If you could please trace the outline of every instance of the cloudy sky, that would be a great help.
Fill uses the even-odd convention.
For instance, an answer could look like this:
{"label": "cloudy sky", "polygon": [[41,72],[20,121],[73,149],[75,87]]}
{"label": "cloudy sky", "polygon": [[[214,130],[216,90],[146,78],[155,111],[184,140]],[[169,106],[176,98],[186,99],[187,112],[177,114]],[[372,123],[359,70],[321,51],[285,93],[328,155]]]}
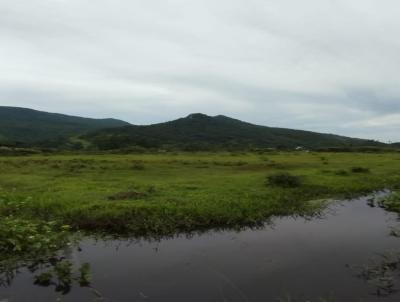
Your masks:
{"label": "cloudy sky", "polygon": [[102,0],[0,0],[0,105],[20,106],[55,112],[93,117],[116,117],[138,125],[165,121],[197,112],[213,115],[222,114],[263,125],[296,128],[383,140],[400,141],[400,2],[395,0]]}

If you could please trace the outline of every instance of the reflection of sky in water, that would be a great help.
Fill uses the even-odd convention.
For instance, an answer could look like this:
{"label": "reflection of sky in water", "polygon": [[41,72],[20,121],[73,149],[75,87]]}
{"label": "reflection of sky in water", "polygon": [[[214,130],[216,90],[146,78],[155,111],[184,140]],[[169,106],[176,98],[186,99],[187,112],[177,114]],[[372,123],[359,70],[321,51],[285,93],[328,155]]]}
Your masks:
{"label": "reflection of sky in water", "polygon": [[[377,297],[369,294],[374,290],[367,287],[364,281],[355,277],[354,271],[350,270],[346,265],[362,265],[377,253],[390,249],[400,248],[400,239],[389,236],[390,226],[396,225],[396,214],[386,212],[380,208],[367,206],[366,199],[331,206],[324,219],[314,219],[307,221],[301,218],[279,218],[274,221],[274,226],[259,230],[248,230],[238,233],[230,231],[196,235],[189,239],[184,236],[155,242],[140,241],[131,243],[124,241],[95,242],[91,240],[81,243],[82,251],[70,253],[69,258],[78,263],[91,262],[93,277],[93,287],[104,296],[104,301],[274,301],[289,294],[297,301],[334,295],[336,301],[344,302],[349,301],[376,301]],[[12,302],[39,301],[55,301],[59,295],[49,288],[32,286],[32,274],[20,274],[10,288],[0,288],[0,299],[5,298]],[[75,286],[68,295],[62,297],[60,301],[96,301],[97,297],[93,290]],[[384,299],[389,302],[398,301],[399,297],[395,295]]]}

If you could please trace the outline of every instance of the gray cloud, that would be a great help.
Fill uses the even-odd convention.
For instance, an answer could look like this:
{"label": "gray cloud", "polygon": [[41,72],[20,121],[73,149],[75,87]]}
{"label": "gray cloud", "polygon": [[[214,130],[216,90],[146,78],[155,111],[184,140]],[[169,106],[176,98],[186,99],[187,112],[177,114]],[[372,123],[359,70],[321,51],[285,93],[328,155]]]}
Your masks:
{"label": "gray cloud", "polygon": [[124,119],[136,124],[159,122],[196,112],[227,115],[263,125],[297,128],[384,140],[400,140],[399,124],[400,116],[400,87],[397,73],[400,68],[400,43],[397,38],[400,33],[400,5],[397,1],[359,0],[311,0],[304,2],[289,0],[221,0],[217,1],[151,0],[2,0],[0,6],[0,105],[26,106],[44,110],[96,117],[110,116]]}

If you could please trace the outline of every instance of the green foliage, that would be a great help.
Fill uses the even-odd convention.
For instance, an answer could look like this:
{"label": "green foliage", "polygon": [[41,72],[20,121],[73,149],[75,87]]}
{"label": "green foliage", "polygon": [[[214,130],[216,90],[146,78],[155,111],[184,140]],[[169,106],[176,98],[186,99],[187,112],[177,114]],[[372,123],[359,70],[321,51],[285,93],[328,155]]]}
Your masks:
{"label": "green foliage", "polygon": [[39,260],[45,261],[47,258],[51,257],[61,248],[70,244],[70,226],[62,223],[56,220],[45,221],[43,217],[39,218],[32,214],[28,216],[24,215],[26,212],[26,206],[31,202],[31,198],[11,198],[4,196],[0,196],[0,216],[2,217],[0,221],[0,277],[3,272],[7,272],[17,267],[21,263],[35,262]]}
{"label": "green foliage", "polygon": [[43,255],[50,253],[57,250],[68,242],[68,232],[70,228],[68,225],[59,226],[55,221],[47,222],[40,222],[32,220],[10,217],[3,217],[0,222],[0,255],[28,256]]}
{"label": "green foliage", "polygon": [[284,173],[278,173],[271,175],[270,174],[267,178],[268,182],[269,185],[282,187],[287,188],[293,188],[301,186],[302,182],[301,178],[298,176],[292,175],[286,172],[282,172]]}

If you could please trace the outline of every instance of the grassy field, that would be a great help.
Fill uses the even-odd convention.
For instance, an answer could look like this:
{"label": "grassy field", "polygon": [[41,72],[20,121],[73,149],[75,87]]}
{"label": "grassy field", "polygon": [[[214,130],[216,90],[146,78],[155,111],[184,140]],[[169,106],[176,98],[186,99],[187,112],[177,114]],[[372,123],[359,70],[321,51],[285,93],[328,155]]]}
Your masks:
{"label": "grassy field", "polygon": [[[348,198],[384,188],[395,190],[400,189],[400,153],[309,153],[303,152],[271,153],[178,153],[127,155],[37,155],[0,158],[0,284],[7,284],[14,276],[18,267],[28,265],[32,267],[53,261],[59,250],[75,243],[80,233],[157,238],[183,232],[204,231],[214,228],[219,229],[263,226],[272,216],[297,215],[312,215],[320,212],[329,198]],[[400,194],[393,194],[384,206],[390,210],[400,212]]]}
{"label": "grassy field", "polygon": [[[3,217],[10,216],[21,219],[32,219],[44,221],[57,221],[64,225],[70,225],[73,230],[97,231],[111,233],[126,233],[134,235],[168,235],[176,232],[201,230],[217,227],[237,227],[260,224],[273,215],[306,214],[316,210],[320,204],[309,200],[328,198],[344,198],[384,188],[397,189],[400,184],[400,154],[395,153],[375,154],[293,152],[289,153],[245,153],[241,154],[223,153],[152,154],[136,155],[61,155],[0,158],[0,213]],[[274,183],[267,176],[286,174],[296,177],[296,184]]]}

